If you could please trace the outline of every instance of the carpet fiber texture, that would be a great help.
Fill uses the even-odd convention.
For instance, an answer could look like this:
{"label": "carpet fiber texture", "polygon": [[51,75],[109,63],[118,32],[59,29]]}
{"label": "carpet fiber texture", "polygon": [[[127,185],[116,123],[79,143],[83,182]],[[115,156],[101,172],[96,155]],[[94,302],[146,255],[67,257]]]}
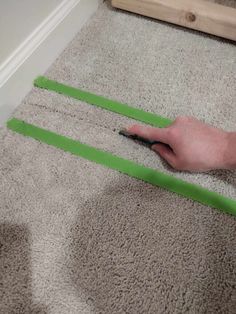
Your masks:
{"label": "carpet fiber texture", "polygon": [[[127,314],[170,313],[236,313],[236,218],[131,178],[2,128],[0,132],[0,314],[22,313],[59,314],[76,313]],[[179,115],[191,115],[217,126],[235,131],[236,121],[235,101],[236,97],[236,49],[233,43],[142,17],[112,9],[106,1],[46,73],[49,78],[117,100],[172,119]],[[51,92],[34,88],[14,113],[15,117],[126,158],[163,171],[236,199],[236,171],[218,171],[205,174],[190,174],[174,172],[156,155],[148,149],[118,135],[119,128],[135,122],[127,118]]]}

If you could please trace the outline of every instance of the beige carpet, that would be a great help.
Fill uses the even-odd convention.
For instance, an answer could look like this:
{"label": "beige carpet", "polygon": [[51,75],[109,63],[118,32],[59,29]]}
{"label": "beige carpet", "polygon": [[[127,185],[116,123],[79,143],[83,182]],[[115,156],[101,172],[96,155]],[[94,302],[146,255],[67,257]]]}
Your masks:
{"label": "beige carpet", "polygon": [[[3,128],[0,132],[0,314],[23,313],[57,314],[78,313],[127,314],[156,313],[236,313],[236,219],[212,209],[163,190],[143,183],[116,172],[16,134]],[[113,9],[105,2],[95,15],[71,43],[46,74],[51,78],[172,118],[182,114],[193,115],[205,121],[229,130],[235,130],[236,122],[235,100],[236,96],[236,48],[233,43]],[[16,111],[14,116],[121,156],[169,173],[174,173],[153,152],[119,136],[117,132],[122,126],[132,123],[129,119],[47,91],[33,89]],[[236,171],[218,171],[213,173],[193,175],[174,172],[177,176],[232,197],[236,199]]]}
{"label": "beige carpet", "polygon": [[235,8],[236,6],[236,0],[204,0],[207,1],[214,2],[219,4]]}

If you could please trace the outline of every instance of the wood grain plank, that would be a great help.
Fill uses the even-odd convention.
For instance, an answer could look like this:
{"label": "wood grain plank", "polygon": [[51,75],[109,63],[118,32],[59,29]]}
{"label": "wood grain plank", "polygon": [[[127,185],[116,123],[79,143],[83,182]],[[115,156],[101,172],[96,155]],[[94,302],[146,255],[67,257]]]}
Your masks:
{"label": "wood grain plank", "polygon": [[168,22],[204,32],[236,41],[236,9],[210,2],[201,0],[112,0],[112,5],[117,8],[136,13]]}

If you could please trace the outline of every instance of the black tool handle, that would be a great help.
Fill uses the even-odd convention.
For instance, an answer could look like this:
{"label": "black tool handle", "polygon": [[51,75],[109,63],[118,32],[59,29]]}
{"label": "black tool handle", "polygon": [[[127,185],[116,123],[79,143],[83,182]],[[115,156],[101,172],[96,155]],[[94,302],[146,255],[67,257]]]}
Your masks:
{"label": "black tool handle", "polygon": [[125,130],[121,130],[119,133],[119,134],[124,136],[133,140],[135,140],[141,143],[150,148],[154,145],[156,144],[160,144],[162,142],[157,141],[153,141],[139,136],[135,134],[132,134]]}

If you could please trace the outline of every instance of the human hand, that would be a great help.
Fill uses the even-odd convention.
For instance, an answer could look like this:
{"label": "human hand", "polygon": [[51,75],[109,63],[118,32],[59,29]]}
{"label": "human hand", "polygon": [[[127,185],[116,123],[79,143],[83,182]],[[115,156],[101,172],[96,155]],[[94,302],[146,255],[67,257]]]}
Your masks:
{"label": "human hand", "polygon": [[[159,141],[165,144],[156,144],[151,147],[156,152],[174,168],[178,170],[182,170],[194,172],[202,172],[217,169],[231,169],[235,166],[236,150],[235,133],[233,134],[206,124],[192,117],[178,117],[173,124],[166,128],[155,128],[137,125],[134,125],[127,129],[127,131],[149,140]],[[234,142],[234,153],[230,147]],[[234,135],[234,140],[232,143],[232,135]]]}

